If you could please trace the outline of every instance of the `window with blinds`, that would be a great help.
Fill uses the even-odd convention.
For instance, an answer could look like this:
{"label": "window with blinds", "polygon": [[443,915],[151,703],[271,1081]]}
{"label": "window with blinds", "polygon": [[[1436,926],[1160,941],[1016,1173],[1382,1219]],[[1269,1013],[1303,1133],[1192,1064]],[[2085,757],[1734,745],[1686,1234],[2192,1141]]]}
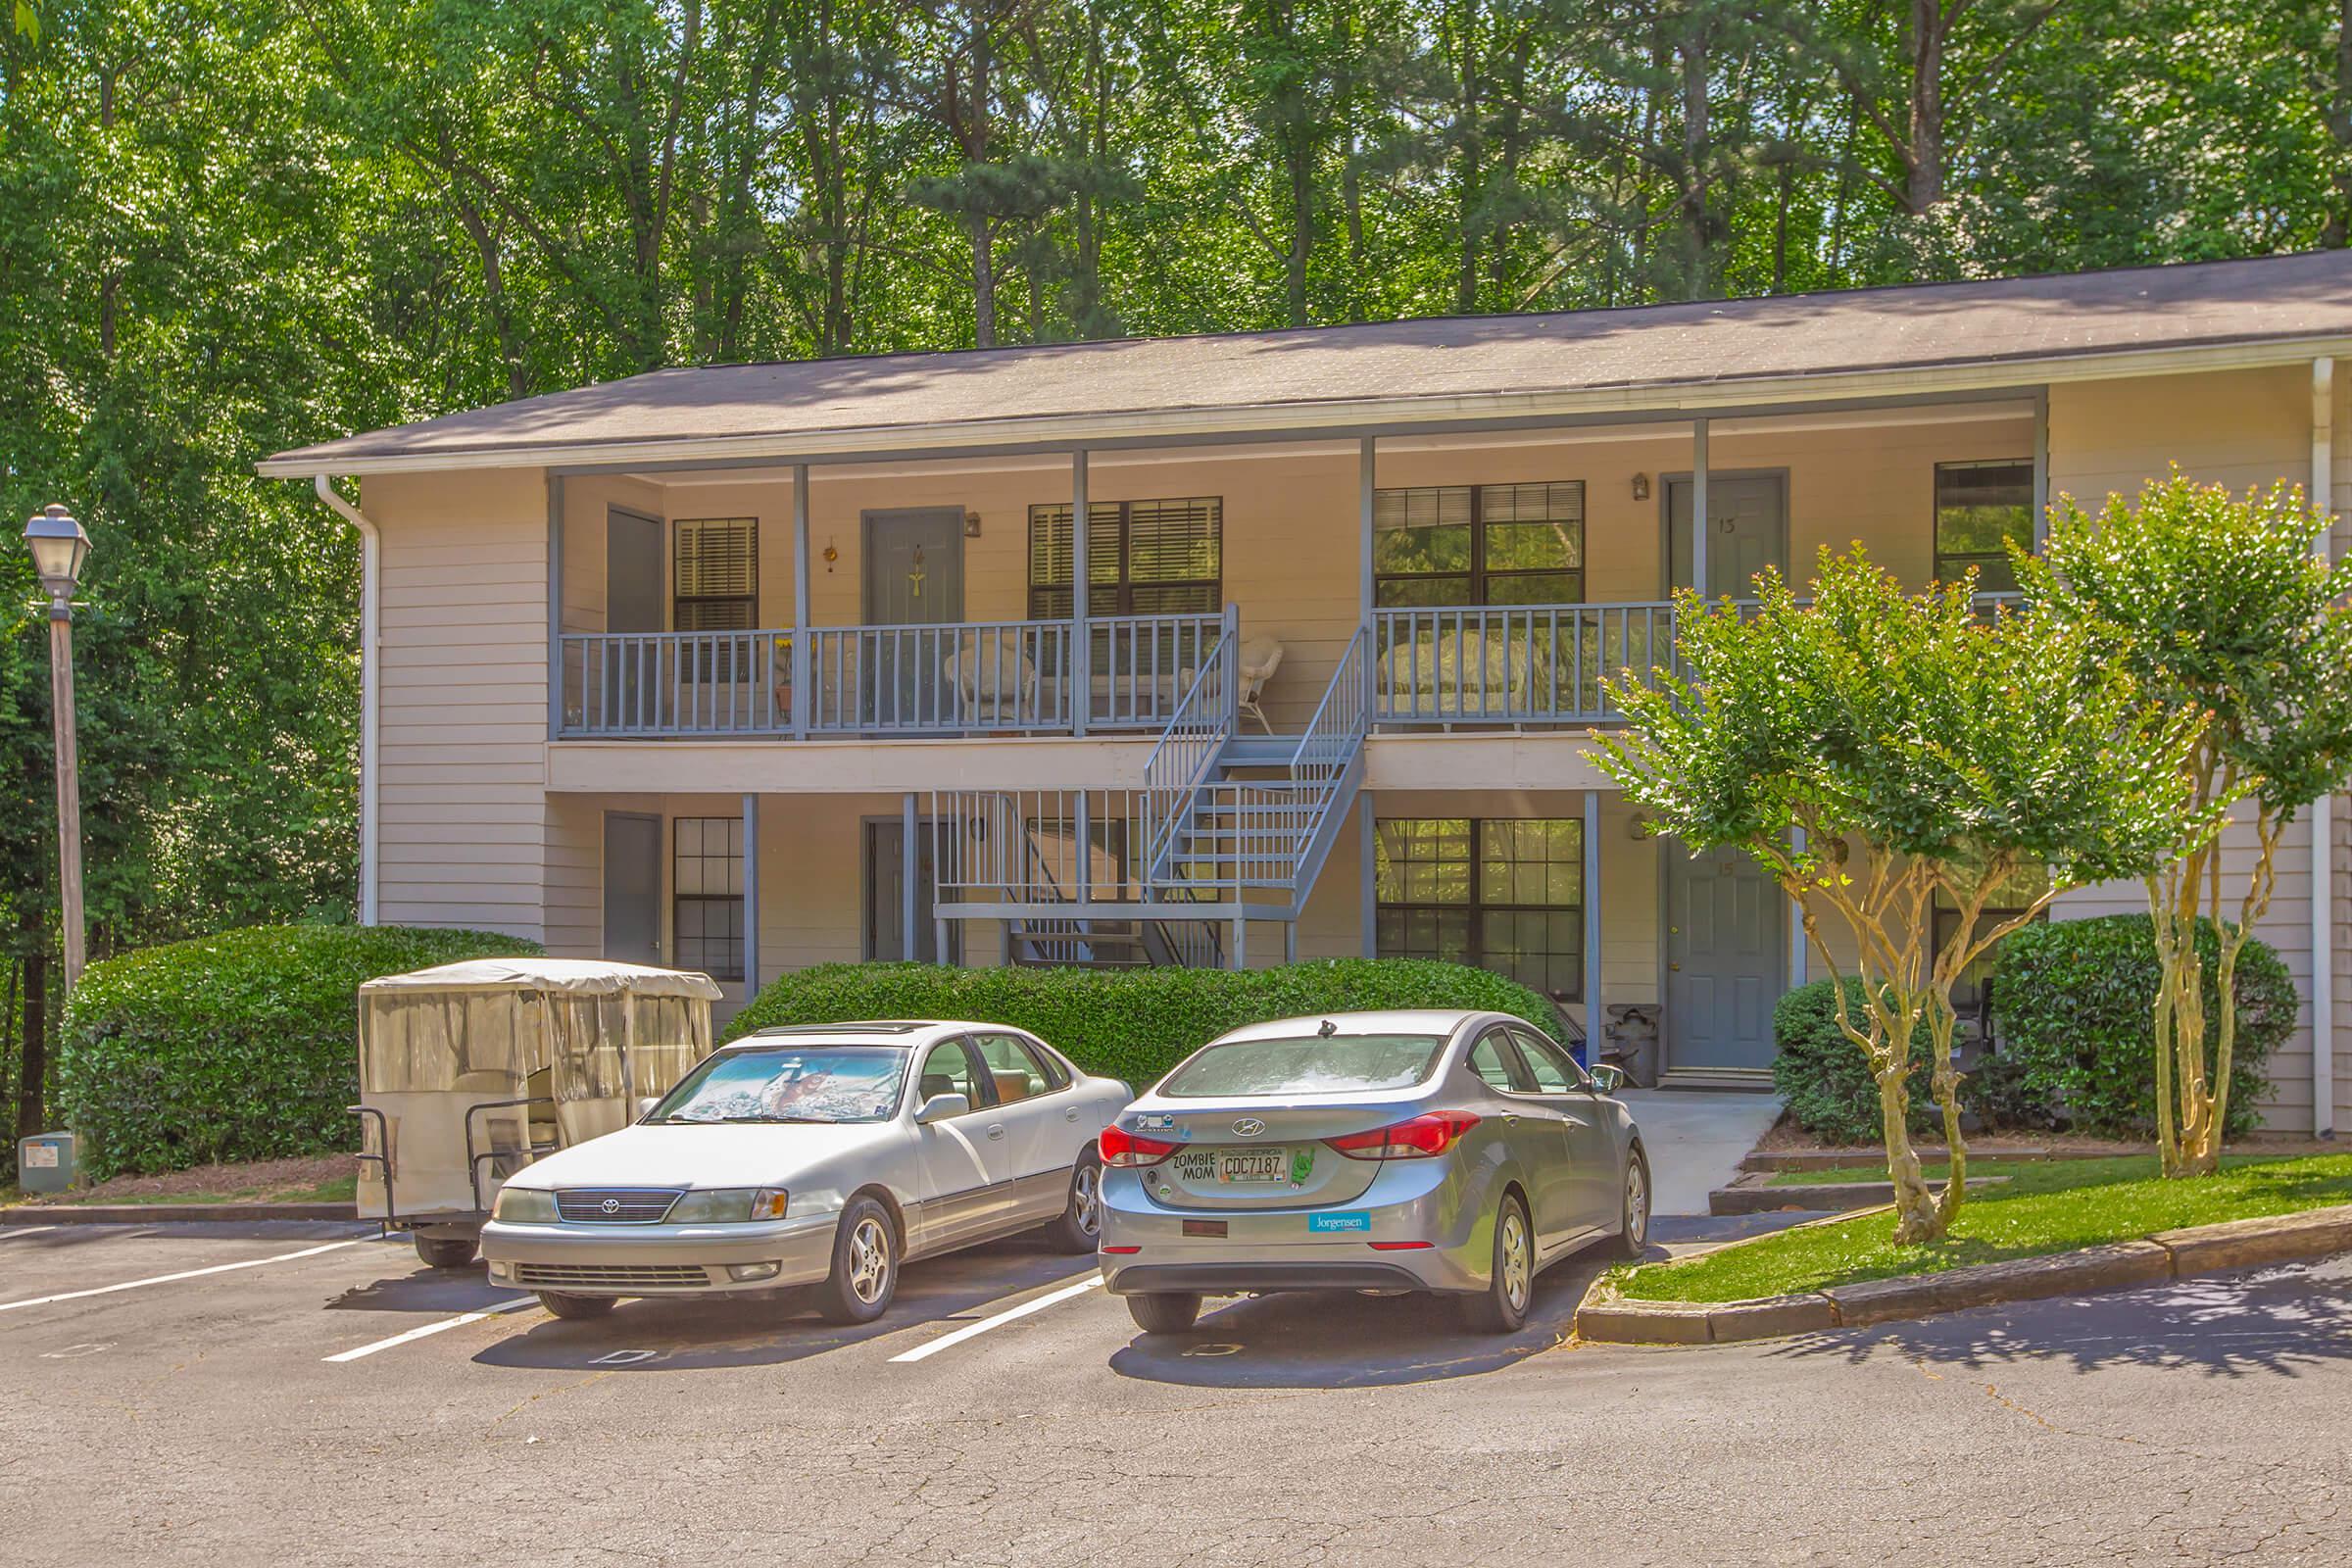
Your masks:
{"label": "window with blinds", "polygon": [[1546,481],[1507,484],[1376,490],[1374,501],[1374,555],[1377,603],[1385,607],[1559,604],[1583,602],[1585,489],[1583,481]]}
{"label": "window with blinds", "polygon": [[2031,460],[1937,464],[1935,470],[1935,575],[1939,582],[1957,582],[1972,566],[1978,570],[1978,592],[2015,592],[2017,585],[2007,547],[2033,548],[2034,468]]}
{"label": "window with blinds", "polygon": [[[1221,498],[1203,497],[1090,504],[1089,612],[1090,615],[1214,613],[1222,605]],[[1032,506],[1030,514],[1029,615],[1034,618],[1063,618],[1072,612],[1073,532],[1070,503]]]}
{"label": "window with blinds", "polygon": [[753,630],[758,624],[758,547],[756,518],[679,518],[674,527],[674,628],[680,631]]}

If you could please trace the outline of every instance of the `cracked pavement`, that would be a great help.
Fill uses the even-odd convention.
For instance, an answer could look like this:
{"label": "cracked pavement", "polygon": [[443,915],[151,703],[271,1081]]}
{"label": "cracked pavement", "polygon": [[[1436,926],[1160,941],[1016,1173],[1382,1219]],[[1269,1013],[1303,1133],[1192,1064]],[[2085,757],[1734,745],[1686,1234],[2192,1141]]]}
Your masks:
{"label": "cracked pavement", "polygon": [[[512,1297],[477,1278],[425,1271],[404,1244],[370,1241],[287,1262],[0,1314],[0,1516],[20,1553],[160,1564],[353,1563],[1074,1565],[1139,1553],[1191,1564],[1463,1563],[1538,1554],[1573,1564],[2326,1564],[2352,1561],[2352,1259],[1753,1345],[1676,1350],[1564,1344],[1568,1316],[1598,1261],[1572,1260],[1544,1276],[1529,1329],[1499,1342],[1462,1334],[1441,1303],[1421,1298],[1280,1298],[1225,1304],[1186,1340],[1144,1341],[1117,1300],[1090,1291],[910,1365],[888,1357],[1088,1272],[1087,1263],[1016,1242],[911,1267],[893,1314],[864,1329],[834,1329],[776,1299],[628,1303],[599,1322],[559,1322],[530,1306],[336,1365],[321,1357]],[[314,1226],[81,1227],[0,1240],[0,1309],[13,1300],[292,1250],[355,1231]]]}

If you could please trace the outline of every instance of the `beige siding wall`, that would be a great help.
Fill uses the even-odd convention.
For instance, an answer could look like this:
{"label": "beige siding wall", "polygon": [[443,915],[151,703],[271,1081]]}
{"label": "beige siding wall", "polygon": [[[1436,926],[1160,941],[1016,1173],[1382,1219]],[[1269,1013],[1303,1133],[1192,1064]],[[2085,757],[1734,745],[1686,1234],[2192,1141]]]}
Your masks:
{"label": "beige siding wall", "polygon": [[387,476],[368,480],[361,503],[382,534],[379,913],[384,922],[487,927],[538,940],[545,931],[545,796],[547,509],[542,477],[534,470],[450,476]]}

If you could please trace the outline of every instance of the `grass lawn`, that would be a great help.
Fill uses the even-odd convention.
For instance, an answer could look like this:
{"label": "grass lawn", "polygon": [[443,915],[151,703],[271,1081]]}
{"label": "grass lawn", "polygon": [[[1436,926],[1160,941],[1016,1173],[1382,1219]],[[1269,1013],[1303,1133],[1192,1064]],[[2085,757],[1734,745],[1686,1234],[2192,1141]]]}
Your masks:
{"label": "grass lawn", "polygon": [[[1882,1160],[1876,1164],[1862,1163],[1826,1169],[1778,1171],[1771,1174],[1765,1185],[1775,1187],[1857,1183],[1886,1183],[1886,1164]],[[2044,1164],[2048,1162],[1988,1159],[1971,1159],[1967,1165],[1971,1179],[1987,1176],[2012,1175],[2023,1164]],[[1931,1181],[1941,1181],[1947,1173],[1947,1164],[1941,1160],[1923,1164],[1923,1171]]]}
{"label": "grass lawn", "polygon": [[54,1200],[59,1202],[103,1204],[127,1202],[199,1205],[238,1202],[296,1203],[326,1202],[353,1202],[356,1199],[356,1173],[312,1184],[283,1184],[249,1186],[227,1191],[174,1192],[154,1193],[130,1200],[102,1193],[70,1195]]}
{"label": "grass lawn", "polygon": [[2352,1153],[2284,1158],[2226,1156],[2222,1173],[2206,1180],[2167,1181],[2158,1176],[2155,1155],[2062,1162],[2018,1162],[2003,1168],[2012,1180],[1999,1188],[1972,1193],[1944,1243],[1896,1248],[1891,1214],[1880,1212],[1734,1245],[1687,1261],[1642,1265],[1614,1275],[1627,1296],[1647,1299],[1720,1301],[1796,1293],[1833,1285],[2068,1250],[2169,1229],[2352,1201]]}

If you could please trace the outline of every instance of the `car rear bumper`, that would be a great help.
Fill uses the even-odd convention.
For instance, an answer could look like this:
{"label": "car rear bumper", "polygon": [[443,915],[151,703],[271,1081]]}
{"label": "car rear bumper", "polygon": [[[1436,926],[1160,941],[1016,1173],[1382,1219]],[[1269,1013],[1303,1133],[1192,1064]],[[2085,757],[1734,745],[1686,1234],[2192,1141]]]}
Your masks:
{"label": "car rear bumper", "polygon": [[1215,1295],[1286,1290],[1365,1289],[1475,1292],[1487,1289],[1493,1256],[1493,1229],[1461,1182],[1427,1168],[1383,1172],[1361,1199],[1348,1204],[1312,1208],[1207,1209],[1162,1205],[1126,1170],[1105,1173],[1101,1246],[1138,1249],[1132,1252],[1104,1251],[1100,1258],[1106,1290],[1116,1296],[1165,1291]]}
{"label": "car rear bumper", "polygon": [[[782,1288],[820,1282],[829,1274],[839,1215],[825,1214],[766,1224],[621,1228],[575,1224],[515,1224],[493,1221],[482,1228],[480,1248],[492,1280],[499,1284],[583,1296],[634,1297]],[[762,1270],[772,1262],[776,1270],[746,1280],[735,1269]]]}

